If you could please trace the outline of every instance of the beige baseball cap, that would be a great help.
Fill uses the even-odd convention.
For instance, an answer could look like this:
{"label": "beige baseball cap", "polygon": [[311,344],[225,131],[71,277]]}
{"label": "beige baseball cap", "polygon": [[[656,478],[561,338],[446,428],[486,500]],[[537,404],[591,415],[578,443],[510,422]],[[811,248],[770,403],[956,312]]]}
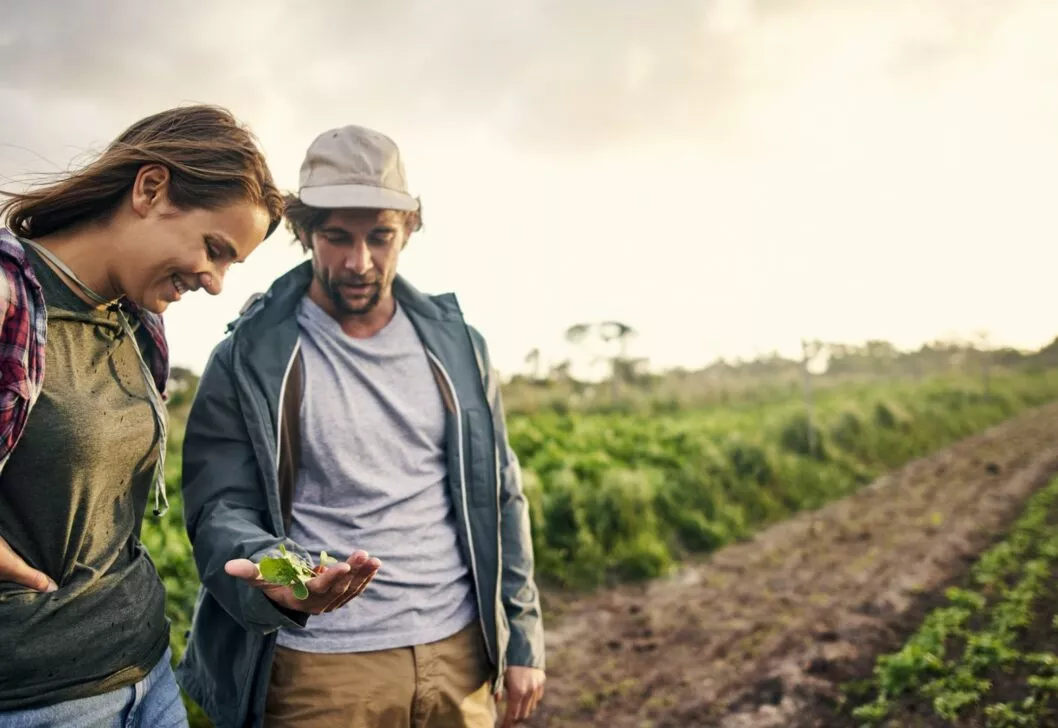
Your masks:
{"label": "beige baseball cap", "polygon": [[414,211],[419,209],[419,202],[409,194],[404,166],[397,145],[388,137],[376,131],[355,125],[349,125],[323,132],[310,145],[300,170],[299,199],[308,206],[322,208],[370,208]]}

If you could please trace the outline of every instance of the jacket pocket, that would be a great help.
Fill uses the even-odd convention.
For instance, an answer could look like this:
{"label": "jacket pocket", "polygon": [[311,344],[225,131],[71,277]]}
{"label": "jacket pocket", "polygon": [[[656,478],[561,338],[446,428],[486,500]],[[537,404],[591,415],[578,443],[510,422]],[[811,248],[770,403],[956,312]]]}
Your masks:
{"label": "jacket pocket", "polygon": [[480,409],[470,409],[463,412],[465,433],[464,452],[467,475],[466,485],[470,502],[474,507],[484,507],[491,504],[494,490],[493,483],[492,465],[494,460],[492,446],[491,418],[488,412]]}

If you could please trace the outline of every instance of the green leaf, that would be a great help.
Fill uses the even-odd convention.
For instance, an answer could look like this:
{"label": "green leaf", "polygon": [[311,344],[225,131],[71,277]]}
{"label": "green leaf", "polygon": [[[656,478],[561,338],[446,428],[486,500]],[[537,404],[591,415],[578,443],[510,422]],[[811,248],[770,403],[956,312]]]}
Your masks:
{"label": "green leaf", "polygon": [[[307,599],[309,592],[306,583],[316,576],[310,561],[303,558],[297,554],[288,551],[284,544],[279,544],[276,554],[263,558],[258,564],[263,579],[269,583],[291,587],[296,598],[300,600]],[[336,559],[327,555],[326,551],[320,551],[320,564],[337,563]]]}
{"label": "green leaf", "polygon": [[260,561],[258,565],[262,578],[269,583],[283,585],[289,584],[296,579],[297,570],[288,560],[280,558],[265,557]]}

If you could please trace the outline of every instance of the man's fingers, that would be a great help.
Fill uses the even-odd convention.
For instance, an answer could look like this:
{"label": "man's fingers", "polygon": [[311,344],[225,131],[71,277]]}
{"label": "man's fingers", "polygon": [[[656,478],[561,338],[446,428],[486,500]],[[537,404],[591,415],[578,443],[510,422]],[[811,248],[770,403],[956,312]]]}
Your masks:
{"label": "man's fingers", "polygon": [[516,716],[516,723],[527,719],[531,712],[531,705],[534,694],[533,692],[525,692],[519,702],[518,709]]}
{"label": "man's fingers", "polygon": [[236,559],[225,562],[225,572],[229,575],[242,580],[252,587],[262,589],[277,589],[276,585],[264,580],[257,564],[247,559]]}
{"label": "man's fingers", "polygon": [[322,614],[330,613],[340,608],[344,596],[344,592],[341,594],[326,605],[320,612]]}
{"label": "man's fingers", "polygon": [[366,572],[362,570],[353,581],[348,591],[345,593],[335,609],[342,607],[362,593],[378,571],[378,567],[380,563],[377,559],[373,559],[374,564],[368,564]]}
{"label": "man's fingers", "polygon": [[353,576],[347,563],[343,562],[333,567],[329,567],[321,576],[309,581],[307,585],[314,599],[325,600],[322,607],[316,608],[313,613],[322,614],[334,611],[339,603],[344,593],[348,591]]}
{"label": "man's fingers", "polygon": [[370,560],[369,554],[362,550],[358,550],[349,556],[345,563],[349,564],[353,569],[354,571]]}
{"label": "man's fingers", "polygon": [[339,582],[333,585],[332,592],[338,595],[320,611],[325,613],[334,611],[344,606],[363,591],[367,585],[374,576],[381,564],[377,558],[373,558],[363,551],[358,551],[350,556],[346,561],[338,566],[349,568],[347,574],[343,582]]}
{"label": "man's fingers", "polygon": [[503,728],[514,728],[518,718],[518,710],[521,703],[521,696],[514,693],[508,689],[507,696],[507,706],[504,717]]}
{"label": "man's fingers", "polygon": [[329,567],[320,575],[309,580],[306,585],[311,593],[321,595],[326,594],[337,586],[339,586],[339,581],[350,572],[351,568],[348,563],[342,562],[336,565]]}
{"label": "man's fingers", "polygon": [[362,593],[367,583],[362,583],[359,587],[351,588],[344,594],[335,608],[336,609],[343,607]]}
{"label": "man's fingers", "polygon": [[336,608],[341,608],[364,593],[364,589],[370,580],[368,579],[367,581],[363,581],[358,585],[351,586],[347,592],[343,595],[341,600]]}
{"label": "man's fingers", "polygon": [[355,580],[355,573],[351,572],[343,577],[339,583],[335,584],[328,596],[332,596],[331,601],[326,605],[322,611],[324,613],[330,612],[339,608],[352,588]]}
{"label": "man's fingers", "polygon": [[365,586],[373,579],[378,570],[380,563],[377,559],[373,559],[359,567],[353,580],[353,589],[362,591]]}
{"label": "man's fingers", "polygon": [[536,712],[537,708],[543,697],[544,689],[542,685],[533,692],[527,708],[525,718],[527,719],[533,715]]}
{"label": "man's fingers", "polygon": [[225,572],[229,575],[247,581],[258,581],[261,577],[260,571],[257,565],[248,559],[236,559],[225,562]]}
{"label": "man's fingers", "polygon": [[353,596],[363,591],[367,584],[374,576],[377,571],[377,566],[368,564],[362,566],[355,571],[351,580],[350,592],[349,596]]}
{"label": "man's fingers", "polygon": [[513,728],[521,720],[525,717],[525,711],[527,699],[529,695],[518,688],[507,690],[507,708],[504,721],[504,728]]}
{"label": "man's fingers", "polygon": [[526,720],[532,716],[543,696],[543,685],[529,691],[517,686],[507,691],[507,709],[504,717],[503,728],[513,728],[520,722]]}
{"label": "man's fingers", "polygon": [[532,691],[527,694],[522,706],[519,718],[521,720],[527,720],[532,714],[535,708],[536,696],[536,691]]}

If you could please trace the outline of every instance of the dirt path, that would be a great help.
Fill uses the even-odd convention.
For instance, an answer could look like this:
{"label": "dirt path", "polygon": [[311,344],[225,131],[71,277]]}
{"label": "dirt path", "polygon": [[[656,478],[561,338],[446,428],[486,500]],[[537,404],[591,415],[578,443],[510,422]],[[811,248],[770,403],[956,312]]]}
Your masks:
{"label": "dirt path", "polygon": [[848,664],[862,663],[906,632],[938,588],[964,573],[969,563],[1016,518],[1026,497],[1058,470],[1058,403],[1032,411],[935,454],[913,462],[843,500],[772,527],[749,542],[729,547],[665,580],[602,592],[565,606],[560,617],[548,624],[548,695],[529,726],[595,726],[644,728],[806,726],[821,725],[816,708],[835,699]]}

